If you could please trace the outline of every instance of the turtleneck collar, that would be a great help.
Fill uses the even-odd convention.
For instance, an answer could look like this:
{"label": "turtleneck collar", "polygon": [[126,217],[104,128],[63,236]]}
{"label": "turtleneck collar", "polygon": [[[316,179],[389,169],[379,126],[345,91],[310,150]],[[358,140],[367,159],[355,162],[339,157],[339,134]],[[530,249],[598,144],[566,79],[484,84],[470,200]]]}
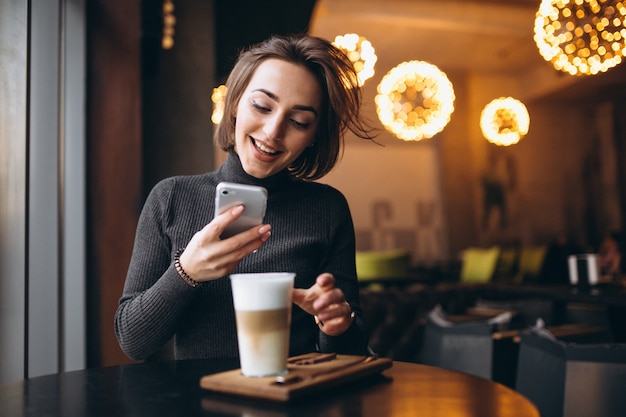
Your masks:
{"label": "turtleneck collar", "polygon": [[239,157],[234,150],[229,150],[226,162],[217,170],[217,175],[220,181],[225,181],[246,184],[262,186],[270,191],[278,189],[285,186],[290,183],[292,179],[287,169],[269,177],[263,178],[257,178],[248,174],[243,168]]}

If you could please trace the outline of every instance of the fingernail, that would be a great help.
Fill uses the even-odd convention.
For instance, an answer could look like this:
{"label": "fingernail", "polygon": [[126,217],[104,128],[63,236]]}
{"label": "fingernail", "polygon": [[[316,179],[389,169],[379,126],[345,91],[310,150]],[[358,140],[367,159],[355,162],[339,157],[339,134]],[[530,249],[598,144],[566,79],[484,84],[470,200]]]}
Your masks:
{"label": "fingernail", "polygon": [[259,230],[259,232],[261,235],[266,233],[270,231],[271,230],[271,226],[269,225],[263,225]]}
{"label": "fingernail", "polygon": [[244,210],[244,206],[242,205],[237,205],[231,212],[231,214],[236,215],[240,214]]}

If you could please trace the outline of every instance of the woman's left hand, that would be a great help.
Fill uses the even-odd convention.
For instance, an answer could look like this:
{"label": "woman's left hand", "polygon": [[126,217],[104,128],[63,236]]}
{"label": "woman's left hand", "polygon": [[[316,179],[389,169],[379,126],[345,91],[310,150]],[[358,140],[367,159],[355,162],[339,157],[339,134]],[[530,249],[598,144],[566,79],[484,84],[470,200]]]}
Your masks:
{"label": "woman's left hand", "polygon": [[342,290],[334,286],[335,282],[334,276],[329,273],[323,273],[318,276],[314,285],[307,289],[293,289],[293,302],[305,311],[315,317],[321,330],[328,335],[335,336],[342,334],[349,328],[354,319],[352,309],[346,300]]}

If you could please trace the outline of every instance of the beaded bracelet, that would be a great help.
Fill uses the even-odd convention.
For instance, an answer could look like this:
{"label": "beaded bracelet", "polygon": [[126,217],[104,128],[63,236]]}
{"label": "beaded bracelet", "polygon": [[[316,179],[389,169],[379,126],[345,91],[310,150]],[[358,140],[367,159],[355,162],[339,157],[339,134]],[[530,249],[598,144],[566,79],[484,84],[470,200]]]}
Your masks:
{"label": "beaded bracelet", "polygon": [[194,288],[199,287],[201,283],[195,280],[188,275],[184,270],[180,262],[180,256],[185,249],[186,248],[182,248],[177,251],[174,257],[174,265],[176,270],[178,274],[185,282],[185,283]]}

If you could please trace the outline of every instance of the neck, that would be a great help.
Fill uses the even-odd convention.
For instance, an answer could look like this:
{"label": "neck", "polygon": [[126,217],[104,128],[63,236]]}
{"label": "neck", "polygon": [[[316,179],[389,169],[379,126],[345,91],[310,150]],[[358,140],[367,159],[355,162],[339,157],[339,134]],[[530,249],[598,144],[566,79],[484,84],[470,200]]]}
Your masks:
{"label": "neck", "polygon": [[219,168],[218,173],[220,181],[225,181],[262,186],[270,191],[281,187],[292,181],[292,179],[287,169],[266,178],[258,178],[248,174],[244,169],[237,154],[234,150],[230,150],[226,162]]}

